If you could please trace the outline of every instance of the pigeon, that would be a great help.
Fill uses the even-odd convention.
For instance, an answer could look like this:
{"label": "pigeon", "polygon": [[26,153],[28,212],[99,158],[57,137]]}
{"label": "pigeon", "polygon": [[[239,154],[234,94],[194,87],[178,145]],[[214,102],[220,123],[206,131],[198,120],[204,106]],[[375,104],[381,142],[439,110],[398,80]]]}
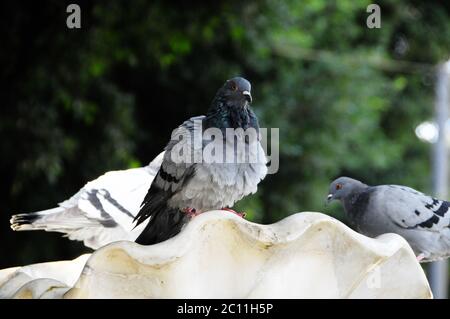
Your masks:
{"label": "pigeon", "polygon": [[83,241],[84,245],[95,250],[114,241],[125,240],[134,241],[146,225],[146,222],[140,227],[133,229],[134,225],[133,221],[140,208],[140,204],[158,171],[163,160],[164,152],[162,152],[148,166],[117,171],[111,171],[88,183],[69,199],[61,203],[55,208],[37,212],[13,215],[10,221],[12,229],[16,231],[39,230],[62,233],[71,240]]}
{"label": "pigeon", "polygon": [[357,180],[347,177],[339,177],[330,184],[328,202],[335,200],[340,200],[343,206],[351,226],[361,233],[370,237],[375,237],[385,233],[395,233],[405,238],[415,253],[419,262],[430,262],[450,257],[450,202],[434,198],[406,186],[392,185],[369,186]]}
{"label": "pigeon", "polygon": [[[242,77],[236,77],[226,81],[216,94],[206,115],[190,118],[173,131],[171,139],[165,148],[165,153],[161,166],[142,203],[141,208],[135,219],[137,226],[149,219],[147,225],[136,240],[137,244],[148,245],[155,244],[175,236],[191,218],[209,210],[220,209],[230,210],[234,203],[246,196],[256,192],[258,183],[267,175],[267,159],[261,144],[257,117],[250,107],[252,100],[250,82]],[[215,149],[218,153],[223,151],[223,157],[216,161],[207,156],[207,150]],[[256,132],[254,139],[242,132],[252,131]],[[180,149],[185,151],[184,156],[176,157]],[[252,161],[244,154],[253,154]],[[212,134],[207,136],[207,132],[215,132],[214,139]],[[228,130],[233,130],[234,134],[227,134]]]}

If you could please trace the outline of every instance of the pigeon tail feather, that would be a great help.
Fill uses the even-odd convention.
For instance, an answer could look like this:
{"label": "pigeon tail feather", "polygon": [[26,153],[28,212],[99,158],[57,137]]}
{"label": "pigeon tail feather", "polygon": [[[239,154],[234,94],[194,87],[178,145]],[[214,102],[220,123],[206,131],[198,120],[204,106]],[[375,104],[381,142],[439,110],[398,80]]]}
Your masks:
{"label": "pigeon tail feather", "polygon": [[[166,240],[178,234],[186,223],[190,220],[187,214],[176,208],[171,208],[167,206],[166,202],[159,205],[152,211],[149,223],[147,225],[135,242],[142,245],[152,245]],[[145,211],[147,207],[143,206],[143,211]]]}
{"label": "pigeon tail feather", "polygon": [[37,230],[42,229],[46,229],[47,227],[46,223],[40,223],[43,217],[45,217],[51,214],[57,214],[63,212],[65,209],[61,207],[50,209],[37,212],[17,214],[12,216],[10,220],[11,227],[14,231]]}

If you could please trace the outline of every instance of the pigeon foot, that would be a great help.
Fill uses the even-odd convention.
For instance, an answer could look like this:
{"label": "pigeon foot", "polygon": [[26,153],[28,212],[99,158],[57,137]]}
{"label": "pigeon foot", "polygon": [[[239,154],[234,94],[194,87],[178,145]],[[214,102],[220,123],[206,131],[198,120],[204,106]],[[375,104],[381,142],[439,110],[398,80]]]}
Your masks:
{"label": "pigeon foot", "polygon": [[222,210],[228,211],[233,213],[237,215],[242,218],[245,218],[246,214],[245,212],[241,212],[241,213],[235,211],[230,208],[222,208]]}
{"label": "pigeon foot", "polygon": [[426,256],[422,253],[420,254],[416,257],[416,258],[418,262],[421,262],[425,257]]}
{"label": "pigeon foot", "polygon": [[188,208],[183,209],[183,212],[187,214],[190,218],[192,218],[200,214],[201,212],[196,210],[195,208],[191,208],[187,207]]}

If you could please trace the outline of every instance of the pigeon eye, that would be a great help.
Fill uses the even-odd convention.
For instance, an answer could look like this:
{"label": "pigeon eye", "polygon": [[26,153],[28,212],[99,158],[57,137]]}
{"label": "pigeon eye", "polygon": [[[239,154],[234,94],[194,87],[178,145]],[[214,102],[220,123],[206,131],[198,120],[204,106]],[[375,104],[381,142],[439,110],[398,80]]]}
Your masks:
{"label": "pigeon eye", "polygon": [[235,82],[231,82],[230,88],[232,89],[230,90],[236,91],[237,90],[237,86]]}
{"label": "pigeon eye", "polygon": [[343,185],[342,187],[342,184],[337,184],[336,186],[336,190],[338,190],[342,189]]}

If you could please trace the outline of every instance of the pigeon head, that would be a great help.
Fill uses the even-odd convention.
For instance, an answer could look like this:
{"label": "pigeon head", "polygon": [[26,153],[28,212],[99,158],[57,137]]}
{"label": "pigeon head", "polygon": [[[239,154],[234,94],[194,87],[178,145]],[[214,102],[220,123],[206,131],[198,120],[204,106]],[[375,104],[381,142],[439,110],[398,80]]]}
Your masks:
{"label": "pigeon head", "polygon": [[252,102],[251,89],[251,85],[249,81],[241,77],[235,77],[226,81],[220,89],[217,92],[215,97],[207,114],[206,127],[229,128],[238,128],[238,127],[246,129],[249,127],[259,128],[256,117],[248,105]]}
{"label": "pigeon head", "polygon": [[339,177],[330,184],[329,193],[327,197],[327,201],[328,203],[334,200],[341,200],[368,186],[357,180],[347,177]]}
{"label": "pigeon head", "polygon": [[234,77],[234,78],[227,80],[224,84],[219,90],[217,94],[227,101],[229,106],[237,106],[244,107],[248,105],[248,104],[252,102],[251,89],[251,85],[249,81],[241,77]]}

